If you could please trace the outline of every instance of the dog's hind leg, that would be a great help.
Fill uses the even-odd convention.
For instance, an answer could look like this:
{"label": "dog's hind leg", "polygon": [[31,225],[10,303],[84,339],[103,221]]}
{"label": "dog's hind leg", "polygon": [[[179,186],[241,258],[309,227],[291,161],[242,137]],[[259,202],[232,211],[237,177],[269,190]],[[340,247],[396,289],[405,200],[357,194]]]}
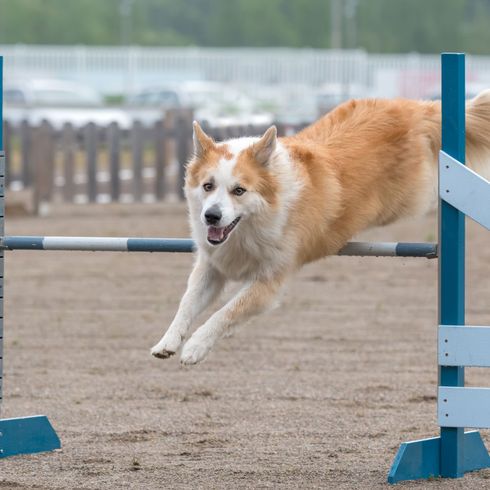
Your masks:
{"label": "dog's hind leg", "polygon": [[221,337],[232,327],[247,320],[251,317],[263,312],[273,305],[278,292],[284,282],[284,277],[265,280],[260,280],[252,282],[244,286],[225,306],[215,313],[199,328],[194,333],[184,346],[182,351],[181,362],[184,364],[195,364],[203,360],[209,352],[217,340]]}
{"label": "dog's hind leg", "polygon": [[214,268],[206,261],[202,257],[198,257],[196,264],[189,278],[186,292],[182,298],[176,315],[170,326],[162,338],[151,350],[151,354],[156,357],[164,359],[169,357],[175,353],[186,336],[189,329],[193,321],[208,305],[214,301],[223,288],[225,280],[222,274]]}

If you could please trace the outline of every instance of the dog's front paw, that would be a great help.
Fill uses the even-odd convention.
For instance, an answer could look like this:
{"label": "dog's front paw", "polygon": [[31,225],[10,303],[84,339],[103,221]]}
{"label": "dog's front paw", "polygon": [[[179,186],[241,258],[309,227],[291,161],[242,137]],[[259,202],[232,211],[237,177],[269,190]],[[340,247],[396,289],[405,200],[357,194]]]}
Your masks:
{"label": "dog's front paw", "polygon": [[181,356],[181,363],[187,365],[197,364],[203,360],[207,355],[211,349],[212,343],[206,341],[201,339],[195,339],[194,336],[184,345]]}
{"label": "dog's front paw", "polygon": [[156,345],[151,348],[151,353],[155,358],[165,359],[175,354],[181,343],[183,339],[180,334],[176,333],[171,333],[167,332],[164,336]]}

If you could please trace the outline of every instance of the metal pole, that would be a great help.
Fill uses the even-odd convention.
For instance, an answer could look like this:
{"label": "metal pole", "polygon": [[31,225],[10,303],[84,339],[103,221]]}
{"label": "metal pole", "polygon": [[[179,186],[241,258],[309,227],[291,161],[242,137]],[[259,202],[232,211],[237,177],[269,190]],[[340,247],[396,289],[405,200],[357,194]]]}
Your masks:
{"label": "metal pole", "polygon": [[[5,184],[5,156],[3,152],[3,57],[0,56],[0,235],[3,239],[4,233],[4,215],[5,205],[4,200]],[[3,318],[4,314],[3,310],[4,304],[4,254],[3,250],[0,250],[0,410],[3,397]]]}
{"label": "metal pole", "polygon": [[347,0],[344,7],[345,11],[346,25],[346,39],[347,37],[346,48],[349,49],[356,49],[357,45],[357,11],[359,4],[359,0]]}
{"label": "metal pole", "polygon": [[131,33],[132,27],[131,23],[132,7],[132,0],[121,0],[119,6],[121,21],[120,38],[120,42],[121,46],[129,46],[131,43]]}
{"label": "metal pole", "polygon": [[[439,211],[439,325],[465,325],[465,215],[444,201],[440,200]],[[460,162],[465,164],[465,54],[445,53],[442,57],[442,150]],[[462,477],[464,473],[464,428],[442,427],[440,449],[441,477]],[[439,374],[439,386],[464,386],[464,368],[457,366],[441,366]]]}
{"label": "metal pole", "polygon": [[330,16],[331,33],[330,49],[342,49],[342,6],[340,0],[330,0]]}

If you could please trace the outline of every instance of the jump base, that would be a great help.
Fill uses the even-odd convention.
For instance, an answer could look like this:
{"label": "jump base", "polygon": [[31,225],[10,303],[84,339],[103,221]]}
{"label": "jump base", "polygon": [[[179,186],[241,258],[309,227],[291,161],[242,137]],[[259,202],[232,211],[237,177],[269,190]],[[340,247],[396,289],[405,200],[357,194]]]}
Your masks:
{"label": "jump base", "polygon": [[[393,484],[401,481],[434,478],[441,477],[441,461],[440,456],[441,450],[440,437],[436,437],[420,440],[412,441],[401,444],[389,473],[387,482]],[[464,434],[464,473],[478,470],[490,467],[490,456],[484,444],[479,431],[471,431]]]}
{"label": "jump base", "polygon": [[61,448],[60,440],[47,417],[43,415],[37,415],[28,417],[0,419],[0,457],[2,458],[10,456],[50,451]]}

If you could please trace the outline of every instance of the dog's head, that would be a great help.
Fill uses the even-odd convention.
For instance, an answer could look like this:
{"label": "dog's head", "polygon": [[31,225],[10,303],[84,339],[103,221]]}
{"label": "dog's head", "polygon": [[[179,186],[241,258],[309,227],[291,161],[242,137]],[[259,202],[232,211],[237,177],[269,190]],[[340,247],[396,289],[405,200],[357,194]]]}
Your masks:
{"label": "dog's head", "polygon": [[194,227],[198,227],[206,237],[208,243],[215,246],[220,245],[245,222],[258,213],[263,212],[265,207],[275,206],[277,198],[277,182],[270,168],[277,148],[277,132],[274,126],[270,127],[261,138],[242,138],[231,140],[218,144],[202,130],[198,123],[194,121],[194,156],[187,168],[186,181],[186,195],[189,202]]}

